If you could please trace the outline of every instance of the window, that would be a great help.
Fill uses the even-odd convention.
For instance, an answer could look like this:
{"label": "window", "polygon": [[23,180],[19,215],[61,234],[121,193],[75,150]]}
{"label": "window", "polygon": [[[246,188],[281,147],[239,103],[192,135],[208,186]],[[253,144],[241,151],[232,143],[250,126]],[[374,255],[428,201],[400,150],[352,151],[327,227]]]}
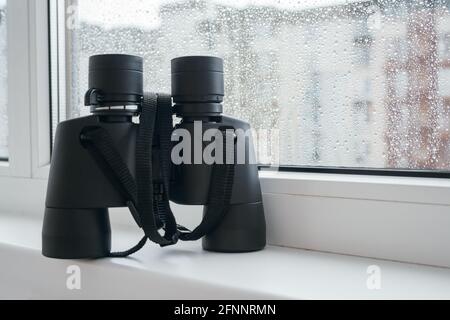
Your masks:
{"label": "window", "polygon": [[[65,45],[68,69],[64,70],[68,85],[67,96],[58,111],[58,120],[88,114],[88,109],[83,106],[83,96],[87,86],[88,57],[95,54],[113,52],[135,54],[145,57],[147,90],[170,91],[170,60],[176,56],[208,54],[224,57],[226,62],[226,113],[248,120],[261,137],[274,136],[269,145],[258,149],[279,151],[263,158],[269,163],[278,163],[282,166],[297,166],[427,170],[450,170],[449,124],[444,120],[448,118],[449,63],[445,61],[450,21],[449,1],[340,1],[319,1],[313,5],[304,2],[278,1],[212,1],[78,0],[68,2],[66,13],[69,25]],[[404,119],[404,113],[411,115]]]}
{"label": "window", "polygon": [[[450,176],[450,94],[448,45],[450,1],[392,0],[378,1],[328,0],[307,1],[229,0],[11,0],[1,1],[7,8],[7,15],[2,17],[1,32],[8,30],[2,51],[7,67],[0,67],[0,98],[15,97],[0,105],[0,141],[0,145],[7,144],[7,161],[0,162],[0,214],[8,212],[29,213],[41,217],[45,199],[52,131],[60,121],[86,114],[90,111],[82,105],[87,83],[88,56],[95,54],[117,52],[141,55],[146,59],[147,90],[169,91],[171,58],[182,55],[211,54],[223,57],[226,63],[226,112],[249,121],[258,130],[259,144],[261,163],[279,163],[288,169],[309,171],[325,168],[325,172],[353,172],[345,168],[369,168],[371,173],[389,169],[397,176],[419,172],[423,176]],[[407,178],[279,172],[265,171],[261,174],[270,244],[447,266],[448,239],[450,183],[448,179]],[[195,220],[195,208],[179,208],[182,225],[185,218]],[[121,217],[130,217],[124,211]]]}
{"label": "window", "polygon": [[8,100],[7,69],[7,24],[6,26],[7,11],[6,0],[0,0],[0,161],[7,161],[9,157],[8,146],[8,138],[9,134],[8,129],[8,115],[7,104]]}

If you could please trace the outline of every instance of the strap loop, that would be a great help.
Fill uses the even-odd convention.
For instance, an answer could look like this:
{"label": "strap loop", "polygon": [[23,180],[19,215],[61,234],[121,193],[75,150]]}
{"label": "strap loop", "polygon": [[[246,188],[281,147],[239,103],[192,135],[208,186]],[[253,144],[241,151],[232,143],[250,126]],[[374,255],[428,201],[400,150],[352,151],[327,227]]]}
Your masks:
{"label": "strap loop", "polygon": [[[162,246],[166,246],[175,244],[172,232],[166,232],[164,237],[158,232],[157,221],[158,217],[155,214],[155,208],[153,182],[153,166],[152,151],[154,139],[155,128],[158,105],[158,96],[155,94],[144,94],[140,119],[140,123],[137,136],[136,153],[136,176],[138,196],[137,208],[140,215],[143,229],[147,237],[152,241]],[[167,218],[165,222],[165,230],[171,219]]]}

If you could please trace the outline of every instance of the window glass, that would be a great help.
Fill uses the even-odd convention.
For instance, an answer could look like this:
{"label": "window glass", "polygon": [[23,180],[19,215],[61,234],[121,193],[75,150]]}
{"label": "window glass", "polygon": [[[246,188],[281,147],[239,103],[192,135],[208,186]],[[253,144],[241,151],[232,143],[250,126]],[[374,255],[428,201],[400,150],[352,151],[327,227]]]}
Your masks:
{"label": "window glass", "polygon": [[450,170],[450,1],[396,0],[371,1],[327,0],[306,1],[232,0],[198,1],[189,0],[77,0],[67,10],[70,31],[67,40],[70,89],[68,93],[67,117],[76,117],[87,113],[88,109],[83,107],[83,97],[87,87],[88,58],[91,54],[124,53],[144,56],[146,64],[146,82],[148,90],[170,92],[170,61],[173,57],[188,55],[216,55],[224,58],[226,65],[226,113],[250,121],[259,138],[260,161],[290,166],[320,166],[370,168],[437,169]]}

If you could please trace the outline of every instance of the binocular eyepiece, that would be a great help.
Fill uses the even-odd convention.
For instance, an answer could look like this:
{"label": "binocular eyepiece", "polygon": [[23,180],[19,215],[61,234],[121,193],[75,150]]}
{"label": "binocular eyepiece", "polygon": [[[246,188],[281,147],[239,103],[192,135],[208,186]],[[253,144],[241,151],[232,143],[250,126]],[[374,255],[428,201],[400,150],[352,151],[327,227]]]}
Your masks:
{"label": "binocular eyepiece", "polygon": [[192,57],[183,57],[172,60],[172,94],[174,102],[178,104],[203,103],[222,103],[224,96],[224,67],[223,60],[215,57],[194,56]]}
{"label": "binocular eyepiece", "polygon": [[90,57],[89,66],[89,89],[85,96],[85,106],[91,106],[92,114],[116,114],[135,115],[138,111],[138,107],[142,100],[144,93],[143,85],[144,81],[144,77],[143,58],[135,56],[114,54],[115,55],[99,55]]}
{"label": "binocular eyepiece", "polygon": [[[143,58],[137,56],[116,54],[91,56],[89,63],[89,89],[85,96],[85,105],[90,106],[93,114],[102,115],[116,114],[133,116],[139,114],[139,108],[144,92],[144,77]],[[203,109],[207,113],[222,113],[222,108],[216,105],[223,102],[224,94],[224,67],[223,60],[216,57],[196,56],[176,58],[172,62],[172,91],[173,103],[186,106],[180,113],[192,111],[192,104],[203,104]],[[204,104],[209,104],[209,111],[204,109]]]}

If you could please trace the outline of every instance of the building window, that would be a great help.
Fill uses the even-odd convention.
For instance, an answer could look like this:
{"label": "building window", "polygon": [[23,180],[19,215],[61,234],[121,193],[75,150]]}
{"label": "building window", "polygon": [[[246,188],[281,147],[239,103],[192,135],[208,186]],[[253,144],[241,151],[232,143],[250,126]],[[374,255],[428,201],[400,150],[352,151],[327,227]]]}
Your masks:
{"label": "building window", "polygon": [[450,31],[449,33],[445,33],[441,35],[440,40],[440,57],[443,59],[450,59]]}

